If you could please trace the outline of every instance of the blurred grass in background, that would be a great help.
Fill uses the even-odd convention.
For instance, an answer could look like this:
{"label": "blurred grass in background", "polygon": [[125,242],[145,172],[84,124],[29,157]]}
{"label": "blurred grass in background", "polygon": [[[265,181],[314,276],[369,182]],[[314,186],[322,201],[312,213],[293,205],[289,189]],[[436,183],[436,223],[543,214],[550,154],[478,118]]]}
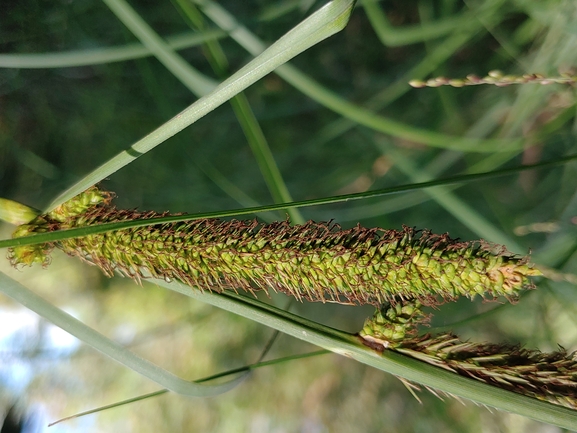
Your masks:
{"label": "blurred grass in background", "polygon": [[[314,80],[311,92],[327,89],[343,100],[314,100],[272,73],[245,92],[292,199],[301,200],[399,185],[459,174],[554,159],[575,152],[575,89],[565,85],[410,89],[408,80],[433,76],[461,77],[497,69],[516,74],[537,72],[552,76],[577,66],[577,6],[571,1],[368,1],[359,2],[346,29],[299,56],[291,63]],[[424,391],[419,404],[396,378],[333,354],[260,369],[234,391],[216,398],[196,400],[170,394],[64,424],[63,429],[89,431],[303,431],[472,432],[557,431],[553,427],[446,398],[444,402]],[[0,69],[0,196],[40,208],[78,179],[191,104],[196,99],[156,58],[142,58],[77,67]],[[181,376],[194,379],[256,361],[272,331],[241,318],[183,298],[147,283],[142,288],[125,279],[106,279],[97,270],[62,256],[47,270],[5,271],[95,328],[130,345],[137,352]],[[577,273],[575,232],[577,168],[574,164],[469,184],[300,210],[305,219],[334,220],[347,228],[358,223],[395,229],[405,224],[469,240],[482,238],[504,244],[517,253],[532,252],[537,263]],[[273,203],[273,196],[230,105],[225,105],[110,177],[102,186],[117,193],[119,207],[178,212],[204,212]],[[15,341],[1,362],[16,371],[23,362],[38,374],[20,391],[31,404],[42,404],[51,419],[155,390],[155,385],[86,348],[60,355],[44,345],[41,331],[35,340]],[[514,306],[465,301],[443,307],[435,316],[434,327],[464,321],[453,330],[476,340],[519,342],[548,351],[560,344],[570,351],[577,347],[575,285],[543,282]],[[134,44],[136,40],[103,3],[84,1],[50,3],[6,1],[0,19],[0,53],[20,54],[83,51]],[[234,2],[222,0],[218,3],[263,41],[270,44],[323,3],[304,0]],[[206,17],[204,30],[194,32],[182,3],[134,1],[130,5],[163,37],[187,34],[217,38],[231,71],[239,69],[252,57]],[[315,304],[292,304],[294,312],[354,333],[372,309]],[[210,48],[197,46],[178,51],[189,63],[208,76],[220,81],[223,70],[215,73],[206,56]],[[268,358],[310,351],[313,347],[281,335]],[[557,233],[515,236],[515,227],[548,220],[560,223]],[[482,140],[472,148],[462,138],[505,140],[490,153]],[[420,139],[409,139],[415,127],[422,129]],[[279,294],[271,301],[284,306],[287,300]],[[2,309],[18,307],[1,297]],[[285,219],[284,213],[265,215],[269,219]],[[11,227],[3,226],[4,239]]]}

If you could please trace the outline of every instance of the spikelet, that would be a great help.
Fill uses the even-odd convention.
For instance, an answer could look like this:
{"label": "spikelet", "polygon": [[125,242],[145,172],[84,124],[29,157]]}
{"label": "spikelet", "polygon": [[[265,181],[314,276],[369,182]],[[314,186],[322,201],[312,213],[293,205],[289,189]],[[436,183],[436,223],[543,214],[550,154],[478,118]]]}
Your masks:
{"label": "spikelet", "polygon": [[481,78],[477,75],[471,74],[462,79],[452,79],[444,77],[438,77],[429,79],[425,81],[419,80],[410,80],[409,85],[415,88],[449,86],[458,88],[466,86],[471,86],[487,84],[502,87],[514,84],[521,84],[534,83],[544,85],[555,83],[562,84],[572,84],[577,83],[577,76],[569,73],[564,73],[557,77],[547,77],[541,74],[505,75],[501,71],[495,70],[489,72],[487,76]]}
{"label": "spikelet", "polygon": [[[471,298],[477,295],[490,299],[501,296],[514,300],[520,290],[531,286],[528,276],[541,274],[525,260],[482,242],[460,242],[445,235],[438,235],[405,227],[401,231],[358,227],[343,231],[337,224],[308,222],[304,225],[292,226],[287,221],[265,224],[252,220],[247,221],[202,219],[185,222],[165,223],[92,235],[46,244],[16,247],[8,253],[13,265],[39,263],[48,264],[50,251],[56,246],[71,255],[90,261],[110,276],[116,271],[137,280],[151,276],[168,280],[175,279],[202,290],[220,291],[225,289],[276,290],[303,300],[378,305],[403,299],[417,299],[429,305],[463,296]],[[113,195],[93,187],[53,211],[19,227],[13,237],[104,223],[160,217],[169,215],[117,209],[110,204]]]}
{"label": "spikelet", "polygon": [[478,380],[497,387],[573,409],[577,409],[577,358],[575,353],[568,354],[565,350],[549,353],[526,349],[516,346],[463,341],[450,332],[434,336],[430,334],[416,336],[417,326],[429,319],[420,310],[420,304],[416,302],[407,302],[401,305],[390,306],[376,312],[373,318],[367,320],[359,335],[365,345],[382,352],[386,349],[392,350],[460,375]]}

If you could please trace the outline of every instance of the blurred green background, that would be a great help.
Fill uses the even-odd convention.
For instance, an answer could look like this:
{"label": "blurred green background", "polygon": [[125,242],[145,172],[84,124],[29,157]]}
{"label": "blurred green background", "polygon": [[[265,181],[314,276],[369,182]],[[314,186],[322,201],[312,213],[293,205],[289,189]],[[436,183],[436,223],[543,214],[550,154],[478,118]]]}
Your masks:
{"label": "blurred green background", "polygon": [[[459,77],[499,69],[508,74],[539,73],[552,76],[573,72],[577,61],[577,3],[563,0],[412,1],[360,1],[345,30],[300,55],[291,63],[314,80],[314,90],[326,88],[350,105],[399,123],[387,132],[386,120],[373,127],[348,119],[345,111],[318,102],[271,73],[245,92],[292,198],[302,200],[370,190],[466,173],[552,160],[576,152],[575,89],[570,84],[411,89],[407,81],[438,76]],[[170,394],[64,423],[50,431],[315,432],[555,432],[556,428],[446,397],[441,400],[424,390],[417,401],[396,378],[342,357],[330,354],[259,369],[231,393],[208,399],[192,399]],[[78,179],[190,105],[197,98],[153,57],[74,67],[8,68],[8,57],[0,58],[0,195],[40,209]],[[273,331],[146,283],[141,288],[125,278],[106,279],[97,269],[58,255],[48,269],[10,270],[5,260],[0,269],[103,333],[128,345],[135,351],[183,377],[197,379],[224,370],[255,362]],[[347,228],[357,224],[399,229],[403,224],[470,240],[483,239],[504,244],[517,254],[532,252],[534,261],[567,274],[577,274],[577,166],[573,163],[556,168],[537,170],[451,187],[302,209],[303,219],[332,220]],[[110,177],[102,186],[117,193],[118,207],[177,212],[207,212],[273,203],[271,193],[231,106],[226,104]],[[83,346],[66,349],[52,347],[51,327],[34,321],[35,331],[2,332],[0,385],[5,403],[16,396],[51,420],[158,389],[154,384]],[[465,338],[518,343],[543,350],[577,348],[575,285],[560,278],[557,282],[543,280],[516,305],[466,301],[444,306],[435,315],[432,327],[449,326]],[[0,53],[15,55],[92,50],[138,43],[103,3],[90,1],[24,2],[4,0],[0,6]],[[164,38],[182,34],[215,35],[229,63],[229,71],[214,72],[201,44],[178,51],[195,68],[215,80],[242,67],[252,57],[206,17],[204,31],[195,31],[180,2],[131,1],[132,7]],[[222,0],[217,2],[264,42],[270,44],[324,3],[305,0],[245,1]],[[338,328],[356,332],[372,310],[368,308],[292,303],[291,311]],[[316,350],[307,344],[280,335],[266,359]],[[463,137],[504,139],[502,145],[489,152],[484,141],[462,153]],[[524,226],[541,222],[556,222],[555,232],[522,235]],[[0,295],[1,315],[13,314],[20,308],[7,298]],[[267,221],[286,218],[284,212],[259,215]],[[422,140],[407,139],[414,127],[422,129]],[[285,307],[287,298],[273,294],[270,301]],[[431,139],[429,133],[446,133],[446,140]],[[12,227],[2,224],[2,238],[8,237]]]}

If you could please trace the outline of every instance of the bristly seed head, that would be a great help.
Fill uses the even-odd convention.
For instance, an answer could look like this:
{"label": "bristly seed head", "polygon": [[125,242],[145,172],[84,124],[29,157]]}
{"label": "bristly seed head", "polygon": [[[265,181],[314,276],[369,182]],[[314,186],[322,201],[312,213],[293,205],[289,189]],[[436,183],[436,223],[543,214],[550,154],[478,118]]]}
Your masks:
{"label": "bristly seed head", "polygon": [[524,349],[518,346],[463,341],[453,334],[445,333],[434,336],[428,334],[417,336],[417,326],[429,319],[421,311],[419,302],[409,301],[401,304],[387,306],[376,312],[373,317],[366,321],[358,336],[364,344],[380,352],[386,349],[395,351],[435,366],[497,387],[573,409],[577,409],[577,353],[567,353],[564,349],[550,353]]}
{"label": "bristly seed head", "polygon": [[[530,267],[525,258],[520,258],[482,242],[460,242],[449,237],[406,227],[399,231],[357,226],[344,231],[337,224],[308,222],[304,225],[292,226],[287,221],[264,224],[254,220],[249,221],[202,219],[185,222],[165,223],[98,234],[46,244],[15,247],[8,253],[12,264],[48,263],[51,248],[57,247],[69,254],[88,260],[101,268],[110,277],[116,270],[136,280],[150,276],[169,280],[176,279],[202,290],[244,289],[249,291],[273,289],[306,300],[378,305],[405,299],[416,299],[428,305],[463,296],[472,298],[477,294],[489,299],[501,296],[513,301],[521,289],[531,287],[529,276],[540,275],[539,271]],[[137,219],[149,219],[169,215],[151,212],[143,213],[131,210],[120,210],[110,205],[112,195],[93,187],[53,211],[19,227],[13,236],[18,237],[55,230]]]}

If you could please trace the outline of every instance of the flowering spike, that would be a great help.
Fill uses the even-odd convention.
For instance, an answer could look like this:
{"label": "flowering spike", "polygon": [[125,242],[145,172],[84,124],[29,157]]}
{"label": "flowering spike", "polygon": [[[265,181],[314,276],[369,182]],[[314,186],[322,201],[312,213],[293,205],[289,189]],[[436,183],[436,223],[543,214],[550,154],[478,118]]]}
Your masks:
{"label": "flowering spike", "polygon": [[429,317],[423,314],[421,310],[421,303],[417,301],[408,301],[386,306],[376,311],[372,318],[366,320],[362,330],[358,334],[364,339],[363,343],[379,350],[398,347],[410,336],[416,334],[416,325],[428,322]]}
{"label": "flowering spike", "polygon": [[570,354],[562,349],[556,352],[544,353],[515,346],[463,341],[453,334],[445,333],[435,336],[428,334],[416,336],[416,327],[428,319],[420,310],[419,302],[407,302],[385,308],[376,312],[372,318],[367,320],[359,335],[364,344],[380,352],[389,349],[466,377],[472,378],[497,387],[573,409],[577,409],[577,357],[575,352]]}
{"label": "flowering spike", "polygon": [[[541,274],[526,264],[526,259],[517,257],[482,242],[460,242],[449,237],[406,227],[399,231],[357,226],[344,231],[337,224],[308,222],[304,225],[292,226],[287,221],[264,224],[254,220],[249,221],[201,219],[184,222],[164,223],[97,234],[40,245],[15,247],[8,253],[13,265],[39,263],[48,264],[50,250],[56,246],[69,254],[90,261],[110,276],[116,271],[136,280],[150,276],[169,280],[176,279],[202,290],[244,289],[249,291],[273,289],[306,300],[379,305],[401,299],[417,299],[426,304],[436,304],[440,299],[451,300],[461,296],[473,297],[477,294],[490,298],[501,296],[513,300],[521,289],[530,287],[529,276]],[[120,210],[110,205],[112,195],[93,187],[46,215],[41,215],[27,225],[18,228],[14,236],[19,237],[36,233],[114,222],[168,216],[151,212],[142,213],[131,210]]]}
{"label": "flowering spike", "polygon": [[486,77],[481,78],[471,73],[463,79],[450,79],[442,77],[431,78],[426,81],[418,80],[411,80],[408,84],[414,88],[449,86],[458,88],[466,86],[489,84],[501,87],[507,86],[513,84],[535,83],[545,85],[554,83],[563,84],[572,84],[577,83],[577,75],[564,73],[557,77],[546,77],[540,74],[504,75],[501,71],[495,70],[489,72]]}

